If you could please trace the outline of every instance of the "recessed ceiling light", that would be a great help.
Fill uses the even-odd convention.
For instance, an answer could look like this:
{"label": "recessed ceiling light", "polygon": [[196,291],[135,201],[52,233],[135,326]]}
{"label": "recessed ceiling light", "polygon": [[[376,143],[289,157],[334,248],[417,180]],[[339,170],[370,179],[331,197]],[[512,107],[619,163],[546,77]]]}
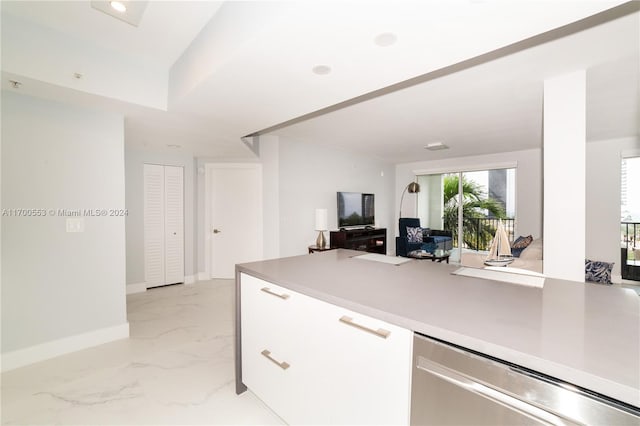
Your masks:
{"label": "recessed ceiling light", "polygon": [[312,68],[312,72],[318,75],[326,75],[330,73],[331,72],[331,68],[329,66],[325,65],[317,65]]}
{"label": "recessed ceiling light", "polygon": [[110,1],[110,5],[112,9],[116,10],[118,12],[122,13],[126,12],[127,8],[124,3],[123,3],[119,1]]}
{"label": "recessed ceiling light", "polygon": [[167,147],[173,149],[177,149],[181,148],[181,145],[175,144],[167,144]]}
{"label": "recessed ceiling light", "polygon": [[395,34],[388,32],[384,33],[382,33],[376,36],[374,39],[375,44],[381,47],[387,47],[392,45],[396,43],[397,39],[397,37]]}
{"label": "recessed ceiling light", "polygon": [[448,149],[450,148],[442,142],[433,142],[435,143],[430,143],[425,146],[424,145],[424,149],[430,150],[432,151]]}
{"label": "recessed ceiling light", "polygon": [[90,0],[91,7],[119,20],[137,27],[140,23],[149,1],[150,0],[116,0],[112,1],[106,0]]}

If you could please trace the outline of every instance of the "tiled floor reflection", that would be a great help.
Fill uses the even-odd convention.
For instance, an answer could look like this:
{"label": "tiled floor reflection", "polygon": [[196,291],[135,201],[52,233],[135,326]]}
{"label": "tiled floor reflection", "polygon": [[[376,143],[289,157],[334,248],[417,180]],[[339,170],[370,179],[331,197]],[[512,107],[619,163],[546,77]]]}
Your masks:
{"label": "tiled floor reflection", "polygon": [[233,280],[212,280],[186,286],[180,285],[158,288],[127,297],[128,320],[130,324],[130,338],[63,356],[2,374],[2,425],[63,424],[101,425],[176,424],[282,424],[281,420],[267,408],[250,391],[238,396],[234,393],[233,341]]}

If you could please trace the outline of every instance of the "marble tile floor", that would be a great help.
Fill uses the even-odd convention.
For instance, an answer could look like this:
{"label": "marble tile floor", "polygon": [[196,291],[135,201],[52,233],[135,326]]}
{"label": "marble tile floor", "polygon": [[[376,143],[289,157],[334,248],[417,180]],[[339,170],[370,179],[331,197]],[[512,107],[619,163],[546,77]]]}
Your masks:
{"label": "marble tile floor", "polygon": [[26,425],[47,424],[70,425],[126,425],[257,424],[264,425],[283,424],[281,420],[249,391],[237,396],[234,391],[233,338],[233,308],[234,292],[232,280],[210,280],[194,284],[162,287],[127,296],[127,310],[131,338],[102,345],[3,373],[1,380],[1,425]]}

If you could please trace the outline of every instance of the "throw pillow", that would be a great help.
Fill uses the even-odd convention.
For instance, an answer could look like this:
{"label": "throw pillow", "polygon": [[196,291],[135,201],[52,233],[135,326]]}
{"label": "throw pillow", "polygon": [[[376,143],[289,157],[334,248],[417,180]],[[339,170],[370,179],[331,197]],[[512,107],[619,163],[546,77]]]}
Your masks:
{"label": "throw pillow", "polygon": [[519,258],[525,260],[543,260],[543,248],[542,244],[537,244],[538,240],[534,240],[534,242],[521,252]]}
{"label": "throw pillow", "polygon": [[423,238],[422,229],[421,227],[406,227],[407,231],[407,241],[410,243],[421,243],[423,242]]}
{"label": "throw pillow", "polygon": [[511,245],[511,252],[513,257],[519,257],[523,250],[529,246],[533,240],[533,237],[530,235],[526,237],[520,235]]}
{"label": "throw pillow", "polygon": [[613,267],[614,262],[593,261],[585,258],[585,281],[598,283],[605,284],[611,284],[611,271]]}

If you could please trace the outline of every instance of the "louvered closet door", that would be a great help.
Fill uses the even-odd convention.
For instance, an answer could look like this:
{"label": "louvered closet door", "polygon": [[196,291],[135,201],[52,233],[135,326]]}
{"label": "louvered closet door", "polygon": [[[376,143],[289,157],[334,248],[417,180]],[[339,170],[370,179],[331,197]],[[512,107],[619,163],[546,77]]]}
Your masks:
{"label": "louvered closet door", "polygon": [[184,278],[184,173],[182,167],[144,164],[144,244],[145,280],[147,288],[183,282]]}
{"label": "louvered closet door", "polygon": [[165,246],[164,242],[165,236],[165,189],[164,166],[158,165],[144,164],[144,250],[145,272],[145,280],[147,288],[163,285],[165,284]]}
{"label": "louvered closet door", "polygon": [[165,166],[164,173],[165,199],[165,283],[170,284],[184,282],[184,208],[183,185],[183,167]]}

